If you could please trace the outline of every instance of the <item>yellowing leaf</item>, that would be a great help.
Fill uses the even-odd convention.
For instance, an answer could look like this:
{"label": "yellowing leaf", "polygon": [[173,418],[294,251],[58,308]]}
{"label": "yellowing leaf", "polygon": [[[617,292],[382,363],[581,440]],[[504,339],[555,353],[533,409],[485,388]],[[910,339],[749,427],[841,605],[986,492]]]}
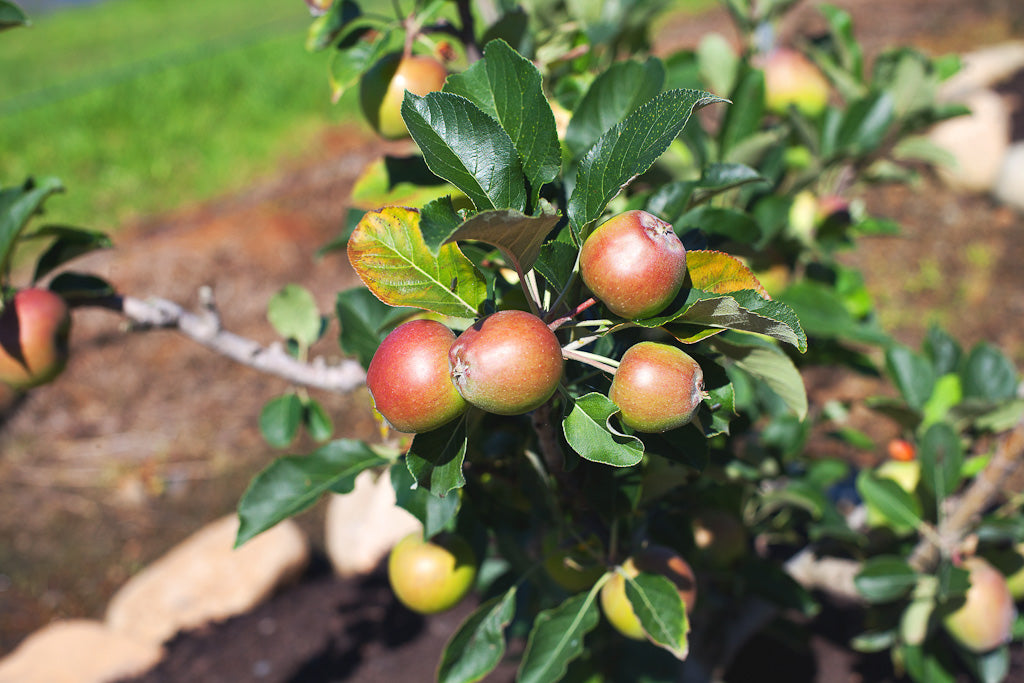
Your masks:
{"label": "yellowing leaf", "polygon": [[420,215],[417,210],[401,207],[387,207],[366,214],[355,228],[347,244],[349,260],[357,274],[369,290],[383,302],[392,306],[412,306],[455,317],[475,317],[479,306],[486,297],[486,285],[482,275],[454,243],[442,246],[435,257],[426,246],[420,228]]}
{"label": "yellowing leaf", "polygon": [[747,289],[754,290],[767,299],[771,298],[751,270],[735,257],[725,253],[707,250],[687,251],[687,267],[693,287],[711,293],[722,294]]}

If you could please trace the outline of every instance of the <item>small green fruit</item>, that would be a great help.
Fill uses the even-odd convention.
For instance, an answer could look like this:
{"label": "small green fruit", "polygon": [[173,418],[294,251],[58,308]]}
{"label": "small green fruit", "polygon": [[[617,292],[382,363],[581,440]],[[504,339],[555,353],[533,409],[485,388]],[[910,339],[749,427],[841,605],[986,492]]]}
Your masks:
{"label": "small green fruit", "polygon": [[[651,544],[632,557],[627,559],[621,566],[621,570],[631,577],[635,577],[641,572],[663,575],[675,584],[688,614],[693,610],[697,596],[697,589],[695,575],[689,564],[671,548]],[[635,640],[642,640],[646,638],[646,634],[627,597],[625,587],[627,580],[617,571],[602,587],[600,594],[600,602],[604,613],[610,624],[622,635]]]}
{"label": "small green fruit", "polygon": [[963,568],[969,572],[970,587],[967,592],[964,604],[944,618],[943,623],[950,635],[965,648],[976,654],[990,651],[1009,642],[1012,635],[1012,629],[1016,616],[1014,601],[1003,575],[989,563],[980,557],[970,557],[963,561]]}
{"label": "small green fruit", "polygon": [[739,518],[723,510],[705,510],[693,518],[692,527],[694,541],[699,551],[711,565],[721,567],[731,565],[743,556],[747,550],[747,537],[746,530]]}
{"label": "small green fruit", "polygon": [[394,594],[409,609],[422,614],[435,614],[452,608],[466,596],[475,581],[477,570],[477,560],[469,544],[461,537],[451,534],[442,534],[428,541],[417,531],[405,537],[394,546],[388,558],[388,578]]}
{"label": "small green fruit", "polygon": [[6,305],[0,315],[0,380],[16,390],[25,390],[50,382],[59,375],[66,365],[71,319],[69,310],[64,300],[57,293],[44,289],[33,288],[19,291]]}
{"label": "small green fruit", "polygon": [[704,389],[702,368],[694,359],[677,347],[654,342],[641,342],[630,347],[623,355],[612,382],[608,397],[619,407],[621,422],[637,431],[649,433],[665,431],[683,426],[690,421],[703,398]]}
{"label": "small green fruit", "polygon": [[452,381],[461,395],[470,403],[488,412],[503,415],[517,415],[532,411],[546,402],[555,392],[562,376],[563,364],[560,342],[548,326],[537,316],[518,310],[502,310],[482,319],[459,335],[448,354]]}

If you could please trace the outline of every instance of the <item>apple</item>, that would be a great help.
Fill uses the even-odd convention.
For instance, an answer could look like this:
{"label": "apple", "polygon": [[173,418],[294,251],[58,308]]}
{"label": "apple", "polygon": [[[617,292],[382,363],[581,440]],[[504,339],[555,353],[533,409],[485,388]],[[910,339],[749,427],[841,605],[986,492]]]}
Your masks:
{"label": "apple", "polygon": [[360,103],[364,115],[374,129],[385,139],[407,138],[409,134],[401,114],[401,107],[406,90],[420,96],[442,89],[448,72],[440,61],[428,56],[413,55],[406,57],[395,53],[387,55],[374,64],[360,79]]}
{"label": "apple", "polygon": [[1016,611],[1013,598],[1003,574],[981,557],[968,557],[961,566],[969,572],[970,587],[966,594],[964,603],[957,609],[944,617],[943,624],[949,634],[962,646],[974,653],[984,653],[1010,642],[1013,624],[1016,618]]}
{"label": "apple", "polygon": [[692,528],[695,545],[710,564],[720,567],[731,565],[745,554],[747,549],[747,537],[746,530],[739,518],[723,510],[705,510],[696,515],[692,522]]}
{"label": "apple", "polygon": [[699,363],[677,347],[655,342],[641,342],[628,348],[622,357],[611,384],[609,398],[620,408],[620,420],[627,426],[639,432],[662,432],[683,426],[691,420],[704,395],[703,373]]}
{"label": "apple", "polygon": [[453,343],[448,357],[452,381],[461,395],[470,403],[488,412],[503,415],[517,415],[532,411],[546,402],[554,393],[562,376],[563,364],[560,343],[548,326],[537,316],[521,310],[502,310],[485,317],[464,331]]}
{"label": "apple", "polygon": [[905,462],[909,462],[914,460],[916,456],[916,451],[914,445],[908,441],[903,439],[893,439],[888,442],[887,451],[890,458],[895,461]]}
{"label": "apple", "polygon": [[600,551],[599,542],[595,539],[589,539],[585,542],[580,542],[570,546],[559,546],[553,543],[544,558],[543,567],[553,581],[568,592],[573,593],[589,590],[604,573],[606,569],[595,559]]}
{"label": "apple", "polygon": [[817,67],[800,52],[789,48],[775,48],[761,62],[764,73],[765,89],[765,105],[768,110],[783,115],[792,105],[807,116],[817,116],[823,112],[828,103],[830,88],[829,82]]}
{"label": "apple", "polygon": [[[684,603],[688,616],[692,611],[697,599],[697,589],[695,576],[691,567],[680,555],[670,548],[658,545],[649,545],[628,559],[620,567],[621,571],[631,577],[635,577],[641,572],[659,574],[663,575],[675,584]],[[600,593],[600,601],[603,612],[611,625],[622,635],[635,640],[643,640],[647,636],[626,595],[626,581],[622,573],[616,572],[602,587]]]}
{"label": "apple", "polygon": [[676,297],[686,278],[686,250],[671,224],[641,210],[631,210],[616,216],[599,225],[586,240],[580,252],[580,275],[587,287],[614,314],[627,319],[637,319],[650,317],[659,312]]}
{"label": "apple", "polygon": [[477,560],[471,547],[463,538],[454,534],[440,534],[429,540],[424,539],[421,531],[416,531],[402,538],[390,552],[388,560],[388,577],[391,588],[400,602],[413,611],[423,614],[434,614],[450,609],[460,602],[471,589],[477,575]]}
{"label": "apple", "polygon": [[428,319],[417,319],[402,324],[389,334],[377,349],[367,369],[366,384],[377,410],[395,430],[410,433],[419,433],[436,429],[461,415],[468,407],[449,377],[448,353],[456,338],[454,333],[441,323]]}
{"label": "apple", "polygon": [[57,293],[44,289],[32,288],[19,291],[6,303],[0,316],[0,380],[14,389],[23,390],[38,386],[53,380],[64,369],[68,354],[68,343],[71,321],[68,305]]}

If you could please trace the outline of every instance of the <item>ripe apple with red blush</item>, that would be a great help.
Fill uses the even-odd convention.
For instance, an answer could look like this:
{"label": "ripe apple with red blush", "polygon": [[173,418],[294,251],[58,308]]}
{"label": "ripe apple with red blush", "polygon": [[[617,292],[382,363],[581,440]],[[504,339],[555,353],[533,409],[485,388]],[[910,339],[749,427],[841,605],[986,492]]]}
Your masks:
{"label": "ripe apple with red blush", "polygon": [[401,114],[401,107],[406,90],[422,97],[428,93],[441,90],[447,77],[447,71],[442,63],[430,56],[414,55],[404,57],[400,54],[390,54],[379,60],[360,80],[360,103],[364,115],[374,129],[383,137],[389,139],[400,139],[410,136]]}
{"label": "ripe apple with red blush", "polygon": [[619,407],[621,423],[639,432],[651,433],[662,432],[681,427],[690,421],[705,395],[702,369],[694,359],[677,347],[655,342],[641,342],[628,348],[622,358],[613,378],[608,396]]}
{"label": "ripe apple with red blush", "polygon": [[761,65],[764,71],[765,101],[766,108],[775,113],[784,114],[792,105],[807,116],[818,116],[828,104],[830,87],[828,81],[818,68],[803,54],[791,48],[776,48],[763,58]]}
{"label": "ripe apple with red blush", "polygon": [[617,215],[597,227],[584,243],[580,253],[580,274],[583,281],[593,294],[614,314],[624,318],[635,319],[651,317],[666,307],[677,295],[686,278],[686,250],[671,224],[641,210],[633,210]]}
{"label": "ripe apple with red blush", "polygon": [[20,290],[6,303],[0,316],[0,380],[15,389],[23,390],[35,387],[53,380],[65,367],[68,355],[68,341],[71,322],[70,311],[63,298],[50,290],[35,288]]}
{"label": "ripe apple with red blush", "polygon": [[367,370],[366,385],[372,396],[376,409],[394,429],[402,432],[419,433],[433,430],[460,416],[468,407],[449,377],[448,353],[456,337],[452,331],[436,320],[418,319],[402,324],[389,334],[377,349]]}
{"label": "ripe apple with red blush", "polygon": [[449,360],[452,381],[460,394],[471,404],[491,413],[503,415],[517,415],[532,411],[543,404],[554,394],[562,377],[563,365],[561,346],[556,336],[540,318],[528,312],[517,310],[502,310],[485,317],[464,331],[451,346]]}
{"label": "ripe apple with red blush", "polygon": [[969,572],[970,585],[962,605],[943,619],[943,624],[948,632],[960,645],[974,653],[982,653],[990,651],[1009,642],[1012,636],[1013,625],[1017,615],[1013,597],[1003,574],[981,557],[969,557],[962,562],[962,567]]}

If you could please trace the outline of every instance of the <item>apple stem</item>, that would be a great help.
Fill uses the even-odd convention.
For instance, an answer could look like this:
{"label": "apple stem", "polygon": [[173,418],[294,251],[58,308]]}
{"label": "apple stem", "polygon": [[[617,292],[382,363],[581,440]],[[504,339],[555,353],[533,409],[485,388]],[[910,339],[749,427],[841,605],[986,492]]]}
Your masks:
{"label": "apple stem", "polygon": [[527,301],[533,314],[541,318],[541,298],[539,288],[534,271],[532,270],[526,273],[523,272],[518,260],[515,264],[515,268],[521,284],[525,292]]}
{"label": "apple stem", "polygon": [[574,351],[583,347],[601,338],[604,334],[597,334],[579,338],[567,344],[563,348],[563,353],[565,350]]}
{"label": "apple stem", "polygon": [[580,304],[568,314],[549,323],[549,328],[553,331],[557,329],[574,318],[574,317],[596,304],[597,302],[596,298],[592,297]]}
{"label": "apple stem", "polygon": [[614,375],[619,365],[618,361],[596,354],[566,347],[564,347],[562,351],[563,358],[572,359],[599,369],[610,374]]}

